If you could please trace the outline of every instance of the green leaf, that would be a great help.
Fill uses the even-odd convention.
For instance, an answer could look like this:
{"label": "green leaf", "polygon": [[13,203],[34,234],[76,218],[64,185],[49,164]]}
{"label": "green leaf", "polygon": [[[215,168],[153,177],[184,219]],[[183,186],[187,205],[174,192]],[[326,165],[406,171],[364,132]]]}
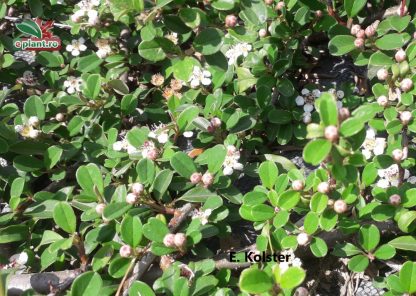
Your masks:
{"label": "green leaf", "polygon": [[305,271],[301,268],[297,267],[291,267],[285,271],[281,276],[279,285],[284,289],[292,289],[300,285],[304,280],[306,276],[306,275]]}
{"label": "green leaf", "polygon": [[403,264],[403,265],[399,273],[399,277],[401,286],[405,291],[409,293],[413,293],[416,292],[416,263],[408,261]]}
{"label": "green leaf", "polygon": [[102,280],[99,274],[95,272],[91,271],[82,274],[75,279],[72,285],[71,291],[71,295],[73,296],[86,295],[92,296],[96,296],[100,295],[100,290],[102,286]]}
{"label": "green leaf", "polygon": [[357,255],[353,257],[348,261],[348,268],[352,271],[357,272],[361,272],[365,271],[369,264],[369,258],[363,255]]}
{"label": "green leaf", "polygon": [[21,241],[25,241],[29,240],[30,233],[29,232],[29,227],[25,225],[12,225],[4,228],[0,228],[0,244],[4,244]]}
{"label": "green leaf", "polygon": [[55,205],[53,213],[53,218],[56,224],[65,231],[71,234],[75,233],[76,229],[76,217],[74,212],[71,206],[66,202],[60,202]]}
{"label": "green leaf", "polygon": [[209,189],[201,187],[202,186],[197,186],[188,191],[181,197],[177,200],[181,200],[191,202],[203,202],[207,200],[208,198],[217,196],[215,192],[211,192]]}
{"label": "green leaf", "polygon": [[332,146],[331,142],[327,140],[323,139],[315,139],[317,140],[310,141],[305,147],[303,151],[303,157],[305,161],[313,165],[317,165],[319,164],[327,157],[331,150]]}
{"label": "green leaf", "polygon": [[138,48],[140,56],[150,61],[155,62],[161,61],[165,59],[166,58],[166,54],[158,41],[154,39],[154,40],[147,41],[143,41],[139,44]]}
{"label": "green leaf", "polygon": [[84,127],[85,123],[84,119],[80,116],[76,115],[69,121],[67,128],[70,136],[73,136],[79,133],[83,127]]}
{"label": "green leaf", "polygon": [[172,167],[173,168],[182,176],[188,179],[189,179],[192,174],[198,171],[193,161],[186,153],[180,151],[175,153],[172,157],[170,162]]}
{"label": "green leaf", "polygon": [[235,4],[235,0],[214,0],[210,3],[212,7],[218,10],[225,10],[223,11],[231,10],[233,9]]}
{"label": "green leaf", "polygon": [[242,291],[248,293],[257,294],[261,293],[266,292],[272,289],[273,285],[272,277],[265,272],[261,270],[253,268],[249,268],[251,269],[246,269],[241,273],[239,282],[239,286]]}
{"label": "green leaf", "polygon": [[103,213],[103,217],[108,220],[113,220],[118,218],[125,214],[132,206],[129,204],[125,202],[114,202],[107,205],[106,206]]}
{"label": "green leaf", "polygon": [[355,135],[361,131],[364,127],[365,122],[360,118],[354,117],[352,117],[342,122],[340,129],[341,134],[346,137],[349,137]]}
{"label": "green leaf", "polygon": [[42,38],[42,32],[40,28],[34,21],[30,20],[25,20],[21,23],[16,25],[16,28],[23,33],[29,35],[39,38]]}
{"label": "green leaf", "polygon": [[43,161],[39,159],[32,156],[24,155],[17,155],[13,160],[13,164],[16,169],[26,172],[31,172],[39,170],[43,168]]}
{"label": "green leaf", "polygon": [[348,17],[352,18],[356,16],[366,4],[367,0],[344,0],[344,7]]}
{"label": "green leaf", "polygon": [[139,281],[135,281],[131,286],[129,290],[129,296],[155,296],[155,294],[152,289],[146,283]]}
{"label": "green leaf", "polygon": [[[125,82],[119,79],[114,79],[107,82],[107,85],[112,88],[115,92],[122,95],[126,95],[129,93],[129,89]],[[99,93],[99,90],[98,91]]]}
{"label": "green leaf", "polygon": [[42,65],[51,68],[60,68],[65,62],[63,56],[57,53],[50,52],[46,51],[41,51],[36,57],[36,61]]}
{"label": "green leaf", "polygon": [[237,83],[238,93],[240,94],[242,93],[256,84],[257,80],[257,78],[251,73],[249,69],[241,67],[236,68],[237,78],[238,76]]}
{"label": "green leaf", "polygon": [[102,176],[100,171],[97,165],[91,163],[85,166],[79,167],[76,173],[76,178],[78,183],[85,192],[86,193],[91,196],[95,196],[96,194],[94,190],[95,186],[102,195],[104,187]]}
{"label": "green leaf", "polygon": [[204,155],[206,158],[207,163],[208,167],[208,171],[213,174],[214,174],[219,171],[225,159],[227,151],[224,145],[217,145],[212,148],[207,149],[204,153]]}
{"label": "green leaf", "polygon": [[413,236],[400,236],[390,241],[388,244],[397,249],[404,250],[406,250],[416,252],[416,238]]}
{"label": "green leaf", "polygon": [[408,233],[414,230],[416,226],[415,224],[416,216],[416,211],[406,211],[408,212],[400,213],[398,221],[398,226],[401,231]]}
{"label": "green leaf", "polygon": [[338,35],[336,36],[330,40],[328,47],[331,54],[336,56],[340,56],[350,52],[355,49],[354,40],[355,42],[355,37],[354,37],[350,35]]}
{"label": "green leaf", "polygon": [[319,99],[318,103],[320,116],[325,126],[327,126],[332,125],[337,126],[338,122],[338,109],[336,103],[335,98],[332,94],[326,93],[324,93]]}
{"label": "green leaf", "polygon": [[386,244],[381,246],[375,251],[374,255],[377,259],[382,260],[386,260],[390,259],[394,257],[396,253],[396,249],[390,245],[388,244]]}
{"label": "green leaf", "polygon": [[140,219],[138,216],[134,216],[126,215],[121,224],[121,236],[122,240],[134,248],[138,246],[142,238],[142,229],[143,227]]}
{"label": "green leaf", "polygon": [[369,252],[375,249],[379,243],[380,239],[380,233],[378,229],[375,225],[365,225],[361,227],[359,231],[359,235],[358,239],[360,244],[365,250]]}
{"label": "green leaf", "polygon": [[93,74],[89,75],[85,82],[85,84],[82,90],[84,95],[88,98],[91,99],[95,100],[98,96],[100,92],[101,88],[101,79],[99,74]]}
{"label": "green leaf", "polygon": [[28,98],[24,104],[24,112],[27,117],[36,116],[40,119],[38,120],[44,120],[45,118],[45,107],[41,99],[37,96],[32,96]]}
{"label": "green leaf", "polygon": [[312,212],[309,212],[305,217],[304,224],[304,228],[306,233],[308,234],[312,234],[318,230],[319,222],[319,217],[316,213]]}
{"label": "green leaf", "polygon": [[193,29],[199,26],[201,22],[201,18],[199,13],[197,9],[193,8],[182,8],[181,10],[180,8],[179,15],[180,19],[189,27]]}
{"label": "green leaf", "polygon": [[320,257],[325,257],[328,251],[328,248],[326,242],[322,239],[318,237],[314,237],[311,242],[310,247],[311,250],[315,257],[322,258]]}
{"label": "green leaf", "polygon": [[151,190],[153,194],[156,199],[161,199],[164,194],[167,190],[172,180],[173,174],[173,172],[167,169],[159,172],[156,176],[152,186],[152,190]]}
{"label": "green leaf", "polygon": [[391,33],[393,34],[388,34],[381,37],[381,38],[377,39],[375,43],[378,48],[382,50],[392,50],[400,48],[406,43],[410,40],[410,35],[406,33],[399,34],[397,33]]}
{"label": "green leaf", "polygon": [[175,78],[184,81],[189,81],[193,71],[194,66],[201,67],[199,61],[192,57],[186,57],[178,61],[173,64],[173,74]]}
{"label": "green leaf", "polygon": [[224,34],[221,30],[214,28],[207,28],[199,33],[195,38],[193,43],[195,50],[205,55],[211,55],[219,51],[223,45],[224,39]]}
{"label": "green leaf", "polygon": [[275,163],[271,161],[266,161],[261,164],[259,168],[259,175],[263,185],[269,189],[272,189],[277,180],[278,174],[278,169]]}
{"label": "green leaf", "polygon": [[167,226],[160,220],[156,218],[152,217],[148,221],[143,227],[143,233],[146,238],[152,241],[162,243],[165,236],[165,235],[169,233],[169,230]]}
{"label": "green leaf", "polygon": [[289,210],[293,208],[297,205],[300,200],[301,197],[300,192],[292,190],[288,190],[280,195],[277,202],[279,207],[285,210]]}
{"label": "green leaf", "polygon": [[150,184],[153,182],[155,175],[155,165],[152,160],[150,160],[147,158],[142,158],[138,163],[136,167],[136,173],[137,171],[139,181],[144,184]]}
{"label": "green leaf", "polygon": [[185,131],[188,126],[198,115],[200,111],[198,107],[193,105],[191,105],[184,109],[179,115],[177,119],[177,124],[180,131],[181,132]]}
{"label": "green leaf", "polygon": [[63,149],[57,146],[51,146],[45,151],[44,156],[44,163],[46,168],[49,169],[53,168],[59,161],[61,158],[63,151]]}

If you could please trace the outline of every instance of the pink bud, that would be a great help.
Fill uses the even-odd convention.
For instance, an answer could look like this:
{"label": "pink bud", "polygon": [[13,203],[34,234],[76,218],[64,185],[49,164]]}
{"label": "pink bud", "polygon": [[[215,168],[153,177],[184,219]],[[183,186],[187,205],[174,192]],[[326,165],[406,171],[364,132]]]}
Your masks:
{"label": "pink bud", "polygon": [[400,205],[401,201],[401,199],[400,195],[396,194],[389,196],[389,203],[392,205],[396,206]]}
{"label": "pink bud", "polygon": [[207,131],[210,133],[213,133],[215,131],[215,127],[211,124],[207,127]]}
{"label": "pink bud", "polygon": [[96,205],[95,210],[97,214],[102,215],[106,205],[104,203],[100,203]]}
{"label": "pink bud", "polygon": [[365,30],[365,34],[367,37],[371,37],[375,35],[376,31],[373,26],[368,26]]}
{"label": "pink bud", "polygon": [[133,193],[128,193],[130,194],[127,194],[126,198],[126,202],[129,204],[133,205],[135,204],[137,200],[137,196]]}
{"label": "pink bud", "polygon": [[323,12],[321,10],[317,10],[315,13],[317,18],[321,18],[323,16]]}
{"label": "pink bud", "polygon": [[356,24],[352,26],[351,29],[351,34],[355,36],[356,34],[357,36],[357,33],[361,30],[361,26],[357,24]]}
{"label": "pink bud", "polygon": [[285,5],[284,1],[279,1],[276,6],[277,11],[278,10],[282,10],[285,6]]}
{"label": "pink bud", "polygon": [[202,175],[203,174],[199,173],[196,172],[192,174],[190,178],[191,183],[193,184],[197,184],[201,181],[202,177]]}
{"label": "pink bud", "polygon": [[131,256],[133,252],[132,248],[128,245],[123,245],[120,249],[119,254],[120,252],[120,256],[126,258]]}
{"label": "pink bud", "polygon": [[408,111],[402,111],[400,115],[400,119],[403,125],[407,125],[412,119],[412,113]]}
{"label": "pink bud", "polygon": [[56,121],[61,122],[63,122],[65,119],[65,115],[62,113],[57,113],[55,117]]}
{"label": "pink bud", "polygon": [[339,214],[345,213],[347,210],[347,205],[345,201],[340,199],[334,202],[334,211]]}
{"label": "pink bud", "polygon": [[399,162],[398,163],[402,161],[404,156],[403,150],[399,149],[394,149],[392,152],[392,156],[395,162]]}
{"label": "pink bud", "polygon": [[380,106],[385,107],[388,105],[388,100],[386,96],[383,95],[381,96],[377,99],[377,102]]}
{"label": "pink bud", "polygon": [[377,72],[377,77],[378,79],[383,81],[387,79],[388,75],[388,71],[386,69],[382,68],[383,69],[379,69]]}
{"label": "pink bud", "polygon": [[325,128],[324,134],[325,138],[332,142],[334,142],[338,139],[339,135],[338,132],[338,128],[336,126],[330,125]]}
{"label": "pink bud", "polygon": [[330,187],[328,182],[322,182],[318,184],[317,191],[324,194],[328,193],[330,191]]}
{"label": "pink bud", "polygon": [[360,48],[364,47],[365,42],[363,38],[359,38],[355,39],[354,43],[355,47]]}
{"label": "pink bud", "polygon": [[263,38],[267,36],[267,32],[266,29],[263,28],[259,30],[259,37]]}
{"label": "pink bud", "polygon": [[208,172],[206,172],[202,177],[202,181],[205,186],[206,187],[207,187],[213,183],[214,179],[214,178],[213,174],[212,174]]}
{"label": "pink bud", "polygon": [[304,189],[304,182],[301,180],[294,180],[292,183],[292,189],[296,191],[300,191]]}
{"label": "pink bud", "polygon": [[361,29],[357,32],[356,37],[359,39],[364,39],[365,37],[365,31],[362,29]]}
{"label": "pink bud", "polygon": [[344,108],[339,109],[338,113],[339,117],[338,115],[340,121],[343,121],[349,118],[350,116],[350,110],[349,112],[348,108],[342,107]]}
{"label": "pink bud", "polygon": [[166,234],[163,240],[163,244],[167,247],[174,248],[175,246],[175,235],[170,233],[169,233],[167,234]]}
{"label": "pink bud", "polygon": [[400,63],[401,62],[405,61],[406,59],[406,52],[402,49],[401,49],[396,52],[395,57],[396,61]]}
{"label": "pink bud", "polygon": [[174,242],[175,246],[181,249],[185,247],[186,247],[187,239],[185,234],[183,233],[176,233],[174,236]]}
{"label": "pink bud", "polygon": [[297,235],[297,241],[300,246],[304,246],[305,245],[309,242],[310,238],[308,235],[308,234],[302,232]]}
{"label": "pink bud", "polygon": [[402,90],[402,91],[406,92],[412,89],[413,87],[413,82],[410,78],[406,78],[402,80],[400,86]]}
{"label": "pink bud", "polygon": [[151,160],[156,160],[158,157],[158,152],[156,148],[152,148],[154,149],[149,150],[147,154],[147,158]]}
{"label": "pink bud", "polygon": [[237,17],[234,15],[227,15],[225,19],[225,23],[226,27],[230,27],[231,28],[236,26],[237,22]]}
{"label": "pink bud", "polygon": [[221,120],[217,117],[215,117],[210,120],[212,126],[215,128],[221,127]]}
{"label": "pink bud", "polygon": [[265,4],[268,5],[272,5],[274,2],[274,0],[265,0]]}
{"label": "pink bud", "polygon": [[144,188],[143,184],[139,183],[134,183],[131,188],[133,193],[136,195],[141,195],[143,193],[144,189]]}

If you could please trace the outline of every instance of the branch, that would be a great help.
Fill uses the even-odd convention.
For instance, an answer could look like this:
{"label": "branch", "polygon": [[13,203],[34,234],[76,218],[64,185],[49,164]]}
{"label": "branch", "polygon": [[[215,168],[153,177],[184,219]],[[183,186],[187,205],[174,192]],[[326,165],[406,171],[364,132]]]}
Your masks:
{"label": "branch", "polygon": [[[4,19],[5,19],[12,22],[22,22],[23,20],[23,19],[16,17],[5,16]],[[70,29],[73,28],[69,25],[60,23],[54,23],[53,26],[59,28],[66,29]]]}
{"label": "branch", "polygon": [[8,283],[7,287],[8,291],[7,295],[10,296],[21,295],[25,291],[32,289],[37,293],[46,295],[52,292],[55,293],[62,291],[69,287],[77,276],[81,274],[81,269],[76,269],[74,270],[70,270],[54,272],[38,273],[24,274],[10,275],[8,279]]}

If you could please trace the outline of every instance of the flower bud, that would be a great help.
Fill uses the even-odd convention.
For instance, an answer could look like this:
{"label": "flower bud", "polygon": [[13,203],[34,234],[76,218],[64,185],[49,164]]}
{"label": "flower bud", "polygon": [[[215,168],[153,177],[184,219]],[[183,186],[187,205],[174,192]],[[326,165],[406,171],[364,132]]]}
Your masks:
{"label": "flower bud", "polygon": [[38,117],[36,116],[31,116],[28,120],[28,124],[31,126],[35,127],[39,126],[39,124],[40,122]]}
{"label": "flower bud", "polygon": [[133,252],[133,249],[128,245],[123,245],[120,249],[120,256],[124,258],[127,258],[131,256]]}
{"label": "flower bud", "polygon": [[202,182],[205,186],[206,187],[207,187],[213,183],[214,179],[214,178],[213,174],[212,174],[208,172],[206,172],[202,177]]}
{"label": "flower bud", "polygon": [[292,183],[292,189],[296,191],[300,191],[304,189],[304,182],[301,180],[294,180]]}
{"label": "flower bud", "polygon": [[133,183],[131,188],[134,195],[135,194],[137,196],[142,194],[144,190],[144,188],[143,184],[139,183]]}
{"label": "flower bud", "polygon": [[197,184],[201,181],[202,177],[202,175],[203,174],[199,173],[196,172],[192,174],[190,178],[190,182],[193,184]]}
{"label": "flower bud", "polygon": [[377,77],[378,79],[383,81],[387,79],[388,75],[388,71],[386,69],[382,68],[383,69],[379,69],[377,72]]}
{"label": "flower bud", "polygon": [[95,210],[97,214],[102,215],[104,210],[106,206],[104,203],[100,203],[96,205]]}
{"label": "flower bud", "polygon": [[365,31],[362,29],[361,29],[357,32],[356,36],[357,38],[364,39],[365,37]]}
{"label": "flower bud", "polygon": [[395,162],[400,163],[403,159],[404,155],[403,150],[399,149],[394,149],[392,152],[392,156]]}
{"label": "flower bud", "polygon": [[285,6],[285,5],[284,1],[279,1],[276,6],[276,10],[282,10]]}
{"label": "flower bud", "polygon": [[62,113],[57,113],[55,117],[55,120],[59,122],[63,122],[65,119],[65,115]]}
{"label": "flower bud", "polygon": [[298,287],[295,292],[294,295],[299,296],[309,296],[310,294],[307,288],[303,287]]}
{"label": "flower bud", "polygon": [[357,24],[356,24],[351,27],[351,31],[350,31],[352,35],[356,36],[359,31],[361,30],[361,26]]}
{"label": "flower bud", "polygon": [[377,102],[380,106],[385,107],[388,105],[388,100],[386,96],[383,95],[381,96],[377,99]]}
{"label": "flower bud", "polygon": [[355,39],[354,43],[355,47],[360,48],[364,47],[364,43],[365,43],[363,38],[358,38],[356,39]]}
{"label": "flower bud", "polygon": [[186,247],[187,241],[186,235],[183,233],[176,233],[174,236],[174,243],[177,248],[182,249],[185,247]]}
{"label": "flower bud", "polygon": [[135,204],[137,200],[137,196],[133,193],[128,193],[130,194],[127,194],[126,198],[126,202],[129,204],[133,205]]}
{"label": "flower bud", "polygon": [[413,87],[413,82],[410,78],[406,78],[401,81],[400,86],[402,90],[402,91],[406,92],[412,89]]}
{"label": "flower bud", "polygon": [[394,206],[396,206],[400,205],[401,201],[401,199],[400,195],[396,194],[389,196],[389,203]]}
{"label": "flower bud", "polygon": [[236,26],[237,22],[237,17],[234,15],[227,15],[225,19],[225,23],[226,27],[227,27],[231,28]]}
{"label": "flower bud", "polygon": [[345,213],[347,210],[347,205],[345,201],[340,199],[335,201],[333,207],[335,212],[339,214]]}
{"label": "flower bud", "polygon": [[212,133],[215,131],[215,127],[211,124],[207,127],[207,132]]}
{"label": "flower bud", "polygon": [[334,142],[338,139],[339,135],[338,132],[338,128],[336,126],[332,125],[325,127],[325,129],[324,134],[325,138],[332,142]]}
{"label": "flower bud", "polygon": [[304,246],[305,245],[309,242],[310,238],[308,235],[308,234],[301,232],[303,233],[298,234],[297,237],[297,241],[300,246]]}
{"label": "flower bud", "polygon": [[395,57],[396,61],[400,63],[401,62],[405,61],[406,59],[406,52],[402,49],[401,49],[396,52]]}
{"label": "flower bud", "polygon": [[400,119],[403,125],[407,125],[412,119],[412,113],[409,111],[402,111],[400,115]]}
{"label": "flower bud", "polygon": [[167,247],[174,248],[175,246],[175,234],[169,233],[167,234],[166,234],[163,240],[163,244]]}
{"label": "flower bud", "polygon": [[268,5],[272,5],[274,2],[274,0],[265,0],[265,4]]}
{"label": "flower bud", "polygon": [[374,27],[370,25],[371,26],[368,26],[365,30],[365,34],[367,37],[371,37],[375,35],[376,31]]}
{"label": "flower bud", "polygon": [[328,193],[330,190],[330,186],[328,182],[322,182],[318,184],[317,191],[324,194]]}
{"label": "flower bud", "polygon": [[263,28],[259,30],[259,34],[258,32],[260,38],[263,38],[267,36],[267,30]]}
{"label": "flower bud", "polygon": [[317,18],[321,18],[323,16],[323,12],[321,10],[317,10],[315,13],[315,14]]}
{"label": "flower bud", "polygon": [[339,109],[338,114],[339,119],[341,122],[349,118],[350,116],[350,111],[348,110],[349,109],[344,107]]}
{"label": "flower bud", "polygon": [[215,117],[210,120],[212,126],[215,128],[221,127],[221,120],[217,117]]}

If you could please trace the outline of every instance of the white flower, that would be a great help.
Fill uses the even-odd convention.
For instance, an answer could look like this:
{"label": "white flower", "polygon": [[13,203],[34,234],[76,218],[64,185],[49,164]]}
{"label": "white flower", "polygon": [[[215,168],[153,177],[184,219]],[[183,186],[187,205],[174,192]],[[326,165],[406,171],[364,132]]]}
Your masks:
{"label": "white flower", "polygon": [[192,215],[192,219],[201,219],[201,223],[202,225],[206,225],[209,221],[208,220],[209,217],[212,213],[212,209],[208,209],[204,211],[199,210],[195,210]]}
{"label": "white flower", "polygon": [[96,9],[100,4],[100,0],[82,0],[84,1],[80,1],[77,5],[80,9],[75,12],[71,17],[71,20],[75,22],[81,22],[83,18],[87,18],[87,23],[90,25],[95,25],[99,23],[99,19],[98,12]]}
{"label": "white flower", "polygon": [[0,158],[0,167],[4,167],[8,166],[8,164],[7,160],[1,157]]}
{"label": "white flower", "polygon": [[122,139],[121,141],[117,141],[114,143],[113,143],[112,147],[114,151],[125,151],[129,154],[134,154],[138,152],[139,150],[135,147],[129,143],[127,139]]}
{"label": "white flower", "polygon": [[200,86],[201,84],[205,86],[207,86],[211,84],[211,74],[209,71],[201,69],[200,67],[196,66],[194,66],[192,75],[189,81],[192,88],[196,88]]}
{"label": "white flower", "polygon": [[28,254],[26,252],[22,252],[19,254],[13,255],[10,259],[16,263],[16,264],[21,265],[25,265],[27,263],[28,259]]}
{"label": "white flower", "polygon": [[366,137],[363,144],[362,145],[362,154],[366,157],[364,158],[369,159],[374,155],[380,155],[384,153],[384,150],[386,146],[386,139],[381,137],[376,137],[376,131],[372,128],[368,128],[366,132]]}
{"label": "white flower", "polygon": [[[379,187],[384,188],[388,188],[391,186],[398,186],[399,184],[399,166],[396,164],[394,164],[389,167],[385,169],[379,169],[378,171],[378,175],[380,178],[376,185]],[[404,175],[403,180],[409,179],[410,175],[409,171],[405,169],[404,171]]]}
{"label": "white flower", "polygon": [[338,99],[340,99],[344,98],[344,92],[342,90],[338,90],[337,92],[336,90],[336,95]]}
{"label": "white flower", "polygon": [[169,139],[168,130],[167,130],[165,125],[161,123],[162,124],[157,125],[153,125],[151,130],[148,135],[149,138],[156,139],[161,144],[165,144]]}
{"label": "white flower", "polygon": [[30,118],[29,116],[28,123],[31,126],[35,126],[39,125],[39,118],[36,116],[31,116]]}
{"label": "white flower", "polygon": [[40,131],[35,129],[31,129],[29,132],[29,137],[33,139],[34,139],[38,138],[41,132]]}
{"label": "white flower", "polygon": [[239,43],[234,46],[233,46],[226,51],[225,55],[228,59],[228,63],[229,65],[233,65],[237,60],[239,56],[247,57],[248,53],[252,50],[252,46],[250,44],[246,43]]}
{"label": "white flower", "polygon": [[79,56],[81,52],[81,51],[85,51],[88,48],[83,44],[85,43],[85,39],[82,37],[81,36],[78,40],[74,39],[71,43],[66,46],[66,51],[71,52],[72,55],[75,56]]}
{"label": "white flower", "polygon": [[191,138],[193,136],[193,132],[191,131],[185,131],[183,134],[184,137],[187,138]]}
{"label": "white flower", "polygon": [[95,43],[95,44],[98,49],[96,52],[97,56],[101,58],[104,58],[108,56],[112,51],[111,49],[109,40],[105,39],[98,39]]}
{"label": "white flower", "polygon": [[65,87],[68,94],[73,94],[81,91],[82,81],[80,78],[77,78],[73,76],[68,76],[66,81],[64,81],[64,87]]}
{"label": "white flower", "polygon": [[239,161],[240,157],[240,153],[236,148],[236,147],[232,145],[228,145],[230,146],[227,146],[227,154],[225,159],[223,163],[223,174],[225,175],[229,175],[233,174],[234,170],[243,170],[243,166]]}

